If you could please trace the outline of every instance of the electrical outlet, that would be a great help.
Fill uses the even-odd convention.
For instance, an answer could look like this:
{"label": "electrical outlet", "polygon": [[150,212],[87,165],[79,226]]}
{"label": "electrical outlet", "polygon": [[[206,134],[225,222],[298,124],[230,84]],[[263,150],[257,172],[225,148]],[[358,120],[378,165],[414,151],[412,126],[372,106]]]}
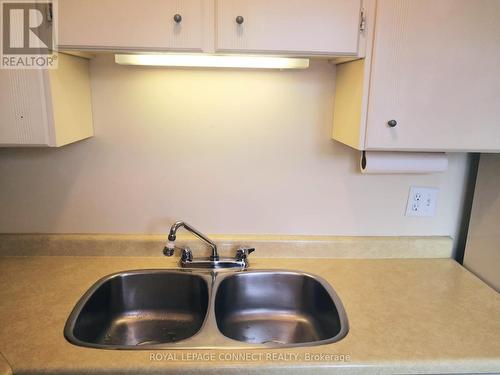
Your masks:
{"label": "electrical outlet", "polygon": [[437,202],[439,188],[419,187],[411,186],[407,206],[406,212],[406,216],[415,216],[432,217],[435,215]]}

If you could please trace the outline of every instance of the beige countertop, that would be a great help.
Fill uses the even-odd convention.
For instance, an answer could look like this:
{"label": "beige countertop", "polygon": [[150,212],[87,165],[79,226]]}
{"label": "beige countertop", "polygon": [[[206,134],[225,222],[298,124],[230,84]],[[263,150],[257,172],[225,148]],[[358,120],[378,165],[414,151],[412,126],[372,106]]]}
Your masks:
{"label": "beige countertop", "polygon": [[117,271],[150,268],[175,268],[177,259],[159,257],[5,256],[0,258],[0,350],[16,374],[61,374],[216,373],[305,373],[318,374],[331,372],[368,374],[381,373],[461,373],[500,372],[500,295],[453,261],[448,259],[299,259],[252,258],[251,269],[284,269],[299,270],[319,275],[332,285],[344,304],[350,323],[350,332],[341,342],[322,346],[261,351],[245,350],[246,358],[231,361],[230,356],[242,351],[164,350],[153,352],[148,350],[126,351],[101,350],[79,347],[68,343],[63,336],[63,327],[70,312],[83,293],[101,277]]}
{"label": "beige countertop", "polygon": [[9,365],[6,360],[2,355],[0,352],[0,375],[12,375],[12,371]]}

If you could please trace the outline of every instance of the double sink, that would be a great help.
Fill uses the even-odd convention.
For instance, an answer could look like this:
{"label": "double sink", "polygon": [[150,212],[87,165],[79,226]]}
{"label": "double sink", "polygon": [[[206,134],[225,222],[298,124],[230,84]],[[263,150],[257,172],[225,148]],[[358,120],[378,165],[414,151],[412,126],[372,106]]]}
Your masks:
{"label": "double sink", "polygon": [[110,275],[96,282],[76,305],[67,321],[64,334],[68,341],[79,346],[107,349],[200,349],[226,348],[230,349],[277,348],[320,345],[335,342],[343,338],[348,332],[348,322],[342,303],[330,285],[319,277],[302,272],[269,270],[233,271],[187,270],[140,270],[123,272]]}

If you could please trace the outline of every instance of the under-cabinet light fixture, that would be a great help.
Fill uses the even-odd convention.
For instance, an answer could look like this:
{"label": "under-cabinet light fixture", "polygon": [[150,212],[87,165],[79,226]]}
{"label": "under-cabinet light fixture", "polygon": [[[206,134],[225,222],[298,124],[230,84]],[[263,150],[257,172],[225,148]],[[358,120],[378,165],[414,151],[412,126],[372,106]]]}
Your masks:
{"label": "under-cabinet light fixture", "polygon": [[222,55],[192,54],[115,54],[115,60],[116,64],[127,65],[159,66],[176,67],[197,67],[220,68],[247,68],[251,69],[255,68],[266,69],[305,69],[309,67],[309,59],[305,58],[292,58],[276,57],[256,56]]}

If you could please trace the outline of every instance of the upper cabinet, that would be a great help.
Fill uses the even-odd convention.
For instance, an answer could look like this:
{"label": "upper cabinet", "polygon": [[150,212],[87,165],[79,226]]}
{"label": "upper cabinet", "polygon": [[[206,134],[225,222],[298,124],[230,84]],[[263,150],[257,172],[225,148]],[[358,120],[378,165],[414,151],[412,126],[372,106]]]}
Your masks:
{"label": "upper cabinet", "polygon": [[11,146],[45,146],[58,147],[93,136],[91,104],[91,92],[89,76],[89,64],[87,59],[58,53],[58,68],[51,70],[43,69],[10,70],[0,69],[0,147]]}
{"label": "upper cabinet", "polygon": [[500,0],[378,0],[375,8],[375,1],[366,1],[367,23],[367,45],[366,58],[337,65],[337,70],[333,138],[357,149],[377,150],[458,151],[500,151],[500,24],[497,19],[500,12]]}
{"label": "upper cabinet", "polygon": [[204,46],[204,35],[207,24],[206,16],[209,11],[210,5],[207,0],[59,0],[58,6],[59,16],[59,48],[117,50],[115,49],[202,51]]}
{"label": "upper cabinet", "polygon": [[356,55],[358,51],[358,38],[359,34],[361,5],[359,0],[293,0],[216,0],[216,51],[229,52],[239,51],[244,52],[255,52],[288,53],[308,55]]}
{"label": "upper cabinet", "polygon": [[343,56],[358,56],[361,0],[256,0],[64,0],[58,0],[59,44],[60,49],[93,50],[108,50],[202,52],[226,52],[237,53],[246,52],[276,54]]}

